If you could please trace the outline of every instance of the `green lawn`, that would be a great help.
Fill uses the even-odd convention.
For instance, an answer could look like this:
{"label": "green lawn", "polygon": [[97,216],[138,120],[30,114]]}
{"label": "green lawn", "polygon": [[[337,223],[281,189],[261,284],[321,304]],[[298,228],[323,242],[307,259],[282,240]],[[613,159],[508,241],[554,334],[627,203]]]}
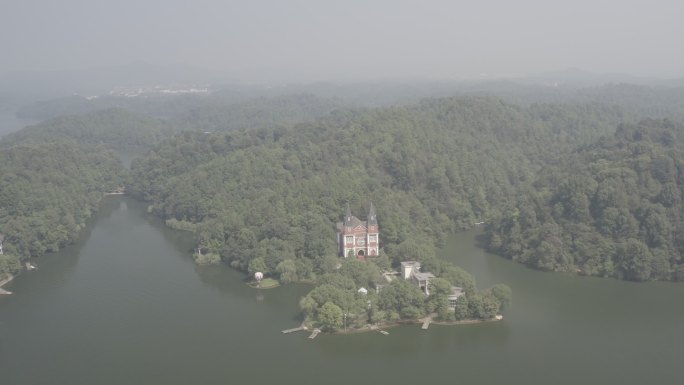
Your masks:
{"label": "green lawn", "polygon": [[276,280],[272,278],[263,278],[259,285],[255,282],[253,282],[249,283],[250,286],[255,288],[266,289],[272,288],[276,287],[280,285],[279,281]]}

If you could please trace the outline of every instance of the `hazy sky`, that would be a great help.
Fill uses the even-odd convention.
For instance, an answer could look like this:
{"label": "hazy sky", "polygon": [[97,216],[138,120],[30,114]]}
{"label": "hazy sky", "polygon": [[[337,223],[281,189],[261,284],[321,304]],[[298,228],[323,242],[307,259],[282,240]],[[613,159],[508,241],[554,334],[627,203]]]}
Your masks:
{"label": "hazy sky", "polygon": [[317,80],[391,78],[452,78],[477,76],[483,74],[504,75],[528,74],[576,67],[596,72],[615,72],[666,77],[684,77],[684,1],[580,0],[441,1],[369,0],[252,0],[248,1],[112,0],[0,0],[0,71],[72,69],[125,64],[138,60],[156,64],[182,64],[223,71],[239,80]]}

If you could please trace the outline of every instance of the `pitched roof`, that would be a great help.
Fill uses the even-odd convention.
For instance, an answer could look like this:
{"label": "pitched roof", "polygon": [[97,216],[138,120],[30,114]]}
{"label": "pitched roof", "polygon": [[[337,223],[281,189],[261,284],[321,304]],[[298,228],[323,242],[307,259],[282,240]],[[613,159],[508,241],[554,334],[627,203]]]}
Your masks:
{"label": "pitched roof", "polygon": [[[377,219],[374,206],[371,201],[368,214],[367,221],[363,221],[359,219],[352,214],[351,208],[349,203],[347,203],[346,212],[342,225],[346,227],[369,226],[377,226]],[[338,222],[338,228],[341,226]]]}
{"label": "pitched roof", "polygon": [[347,205],[347,211],[345,215],[344,222],[344,226],[352,227],[356,227],[360,225],[365,225],[366,223],[367,222],[363,221],[360,220],[351,213],[351,209],[349,203]]}

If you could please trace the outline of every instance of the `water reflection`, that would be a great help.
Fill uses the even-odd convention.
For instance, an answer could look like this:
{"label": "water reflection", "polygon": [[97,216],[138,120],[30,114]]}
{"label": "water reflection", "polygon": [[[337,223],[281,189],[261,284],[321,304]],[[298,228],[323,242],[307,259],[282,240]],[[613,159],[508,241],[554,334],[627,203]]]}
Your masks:
{"label": "water reflection", "polygon": [[[482,288],[501,281],[513,287],[514,307],[505,313],[505,321],[454,326],[431,325],[426,332],[417,324],[390,328],[387,336],[375,332],[352,335],[322,335],[310,341],[305,333],[282,335],[279,331],[300,325],[299,299],[312,288],[307,285],[288,285],[269,290],[255,290],[246,285],[244,274],[225,266],[195,266],[190,256],[192,240],[189,234],[166,229],[161,221],[146,214],[145,204],[123,197],[109,197],[104,202],[86,239],[41,262],[41,269],[17,281],[17,295],[0,301],[0,371],[3,383],[85,383],[114,384],[136,382],[149,384],[226,383],[254,382],[254,373],[258,373],[260,382],[345,384],[356,383],[400,384],[433,381],[475,384],[571,384],[600,382],[607,384],[644,383],[679,383],[678,371],[684,339],[681,327],[684,323],[684,285],[653,283],[643,284],[538,272],[475,248],[474,233],[459,234],[448,242],[443,254],[475,275]],[[128,210],[121,210],[122,199]]]}
{"label": "water reflection", "polygon": [[[85,227],[72,244],[55,253],[49,253],[41,257],[32,260],[40,268],[29,272],[23,271],[19,277],[10,283],[12,290],[19,294],[31,295],[46,291],[57,290],[62,283],[68,281],[79,261],[83,248],[90,237],[94,228],[93,225],[99,221],[110,218],[119,206],[120,198],[109,196],[102,200],[98,210],[87,222]],[[11,296],[7,296],[4,298],[0,296],[0,300],[5,299],[9,300]]]}

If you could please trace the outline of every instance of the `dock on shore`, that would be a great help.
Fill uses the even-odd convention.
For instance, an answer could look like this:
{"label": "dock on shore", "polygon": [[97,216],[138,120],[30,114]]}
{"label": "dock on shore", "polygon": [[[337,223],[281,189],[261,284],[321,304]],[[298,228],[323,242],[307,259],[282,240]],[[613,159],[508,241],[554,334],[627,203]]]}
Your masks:
{"label": "dock on shore", "polygon": [[429,317],[427,320],[426,318],[422,324],[421,329],[426,330],[427,330],[430,324],[431,320]]}
{"label": "dock on shore", "polygon": [[304,331],[308,330],[309,329],[305,326],[301,326],[299,327],[293,328],[280,331],[284,334],[287,334],[295,332]]}
{"label": "dock on shore", "polygon": [[2,286],[3,286],[13,280],[14,276],[10,275],[9,275],[5,278],[6,279],[0,280],[0,295],[6,295],[13,294],[13,293],[2,288]]}
{"label": "dock on shore", "polygon": [[308,338],[311,339],[317,338],[316,337],[321,331],[320,329],[316,328],[315,328],[312,333]]}
{"label": "dock on shore", "polygon": [[384,335],[389,335],[389,332],[386,331],[381,329],[376,325],[371,325],[369,326],[370,330],[372,330],[377,331]]}

